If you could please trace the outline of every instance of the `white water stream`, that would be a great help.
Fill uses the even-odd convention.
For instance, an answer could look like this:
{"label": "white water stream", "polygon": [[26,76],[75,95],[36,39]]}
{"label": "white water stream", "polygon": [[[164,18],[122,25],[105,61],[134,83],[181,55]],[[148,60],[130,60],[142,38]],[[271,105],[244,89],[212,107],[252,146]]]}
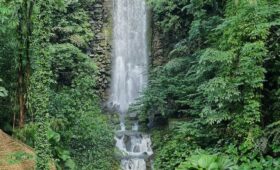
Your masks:
{"label": "white water stream", "polygon": [[147,33],[148,27],[147,20],[148,22],[147,9],[145,0],[114,0],[114,10],[113,15],[114,19],[113,42],[113,63],[111,93],[109,101],[110,107],[120,112],[121,121],[120,125],[121,129],[116,136],[116,146],[123,154],[121,162],[121,168],[124,170],[146,170],[149,162],[148,159],[153,153],[151,147],[151,141],[149,135],[138,132],[138,125],[136,122],[130,129],[132,130],[127,131],[125,125],[124,118],[126,115],[130,104],[133,104],[147,84],[148,60],[148,44]]}

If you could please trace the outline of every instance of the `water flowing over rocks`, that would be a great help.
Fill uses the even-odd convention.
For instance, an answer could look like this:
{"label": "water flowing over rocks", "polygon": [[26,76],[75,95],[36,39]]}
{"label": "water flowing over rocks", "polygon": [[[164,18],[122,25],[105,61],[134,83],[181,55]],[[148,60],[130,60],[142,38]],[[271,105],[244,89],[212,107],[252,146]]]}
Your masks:
{"label": "water flowing over rocks", "polygon": [[[145,0],[113,0],[113,45],[112,43],[113,51],[112,80],[109,100],[107,105],[111,108],[118,111],[121,118],[120,129],[116,134],[115,138],[117,147],[121,153],[121,168],[124,170],[142,170],[151,169],[151,163],[150,158],[153,154],[150,137],[148,134],[145,134],[138,131],[137,115],[128,112],[129,106],[134,103],[146,86],[148,79],[148,60],[149,56],[148,39],[148,11]],[[133,117],[134,121],[129,131],[125,124],[125,117]]]}

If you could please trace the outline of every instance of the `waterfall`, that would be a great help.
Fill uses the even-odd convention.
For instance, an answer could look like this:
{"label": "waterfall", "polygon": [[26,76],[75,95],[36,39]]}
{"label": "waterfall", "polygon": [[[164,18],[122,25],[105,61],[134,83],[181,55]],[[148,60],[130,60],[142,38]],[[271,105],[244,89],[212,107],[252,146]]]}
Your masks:
{"label": "waterfall", "polygon": [[145,0],[114,0],[114,15],[113,58],[113,67],[112,84],[110,100],[110,104],[118,109],[121,113],[125,113],[128,109],[129,105],[139,96],[139,94],[147,84],[147,71],[148,59],[147,36],[147,11],[145,3]]}
{"label": "waterfall", "polygon": [[147,84],[148,60],[148,45],[147,32],[148,28],[147,19],[147,9],[145,0],[113,0],[114,4],[113,17],[114,21],[113,40],[113,55],[112,78],[111,90],[110,94],[109,105],[120,113],[121,121],[119,134],[115,136],[116,142],[116,146],[123,154],[121,162],[121,166],[123,170],[146,170],[148,161],[146,161],[153,153],[151,147],[151,141],[149,135],[138,132],[138,123],[134,121],[134,125],[130,128],[132,130],[126,130],[125,122],[125,117],[128,111],[129,106],[134,103]]}

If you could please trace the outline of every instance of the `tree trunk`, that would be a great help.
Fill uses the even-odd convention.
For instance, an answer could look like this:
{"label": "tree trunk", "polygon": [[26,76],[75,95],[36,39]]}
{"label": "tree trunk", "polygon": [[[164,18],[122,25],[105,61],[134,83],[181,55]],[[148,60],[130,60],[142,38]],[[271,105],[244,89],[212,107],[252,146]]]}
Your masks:
{"label": "tree trunk", "polygon": [[[24,0],[23,5],[19,10],[19,27],[18,31],[19,35],[19,41],[20,45],[18,63],[18,89],[19,111],[19,126],[20,128],[24,127],[25,119],[25,115],[27,111],[26,104],[26,98],[28,90],[30,76],[31,72],[30,53],[30,39],[32,35],[32,18],[33,7],[35,2],[33,1]],[[26,63],[24,66],[24,61],[26,61]]]}
{"label": "tree trunk", "polygon": [[19,46],[18,63],[18,93],[19,111],[19,126],[20,128],[24,127],[25,111],[25,105],[24,86],[24,80],[23,55],[24,42],[23,23],[24,21],[23,8],[19,9],[19,24],[18,29],[20,48]]}
{"label": "tree trunk", "polygon": [[18,92],[19,108],[19,126],[20,128],[24,127],[25,111],[25,105],[24,88],[24,82],[23,65],[22,54],[19,54],[19,58],[18,75]]}

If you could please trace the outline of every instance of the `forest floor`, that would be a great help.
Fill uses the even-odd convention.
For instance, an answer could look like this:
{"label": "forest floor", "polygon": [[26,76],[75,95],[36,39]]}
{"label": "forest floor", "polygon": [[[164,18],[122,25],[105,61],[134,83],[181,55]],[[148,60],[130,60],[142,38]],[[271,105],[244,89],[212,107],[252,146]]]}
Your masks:
{"label": "forest floor", "polygon": [[34,154],[33,149],[26,145],[14,139],[10,136],[6,134],[1,130],[0,131],[0,170],[27,170],[34,169]]}

